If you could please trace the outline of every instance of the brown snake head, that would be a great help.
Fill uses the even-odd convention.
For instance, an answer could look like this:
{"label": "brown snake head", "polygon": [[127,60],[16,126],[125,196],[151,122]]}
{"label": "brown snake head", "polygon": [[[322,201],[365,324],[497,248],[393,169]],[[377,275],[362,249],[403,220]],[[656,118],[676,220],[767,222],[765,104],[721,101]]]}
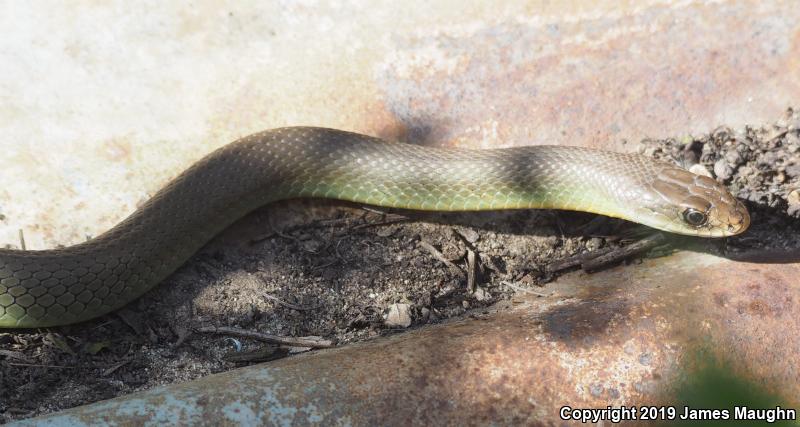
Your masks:
{"label": "brown snake head", "polygon": [[661,170],[651,183],[652,192],[645,197],[653,199],[644,204],[648,214],[658,216],[661,228],[675,233],[708,237],[724,237],[731,236],[744,232],[750,224],[750,216],[744,205],[738,200],[722,185],[709,177],[697,175],[677,167],[669,166]]}

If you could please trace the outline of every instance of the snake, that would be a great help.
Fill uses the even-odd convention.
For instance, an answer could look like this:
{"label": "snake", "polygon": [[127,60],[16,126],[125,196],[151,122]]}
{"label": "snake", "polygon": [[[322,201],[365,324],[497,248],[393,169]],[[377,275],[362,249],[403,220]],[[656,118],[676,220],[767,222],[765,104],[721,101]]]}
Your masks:
{"label": "snake", "polygon": [[428,211],[468,211],[518,209],[552,209],[582,211],[627,220],[670,233],[707,237],[726,237],[744,232],[751,221],[747,209],[722,184],[706,176],[693,174],[677,166],[634,153],[621,153],[574,146],[538,145],[488,149],[427,146],[390,141],[347,131],[315,127],[289,127],[261,131],[220,147],[183,171],[120,223],[96,237],[72,246],[45,250],[0,249],[0,328],[30,328],[59,326],[88,320],[121,308],[167,278],[216,235],[244,215],[267,203],[294,198],[328,198],[384,207]]}

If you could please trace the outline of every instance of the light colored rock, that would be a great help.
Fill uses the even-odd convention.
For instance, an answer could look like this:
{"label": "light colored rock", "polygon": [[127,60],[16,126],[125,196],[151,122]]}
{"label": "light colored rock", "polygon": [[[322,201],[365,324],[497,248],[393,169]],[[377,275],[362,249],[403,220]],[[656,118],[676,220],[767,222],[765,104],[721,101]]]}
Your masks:
{"label": "light colored rock", "polygon": [[405,328],[411,325],[412,321],[410,313],[410,304],[396,303],[389,306],[387,314],[386,313],[384,324],[389,327],[400,327]]}
{"label": "light colored rock", "polygon": [[724,157],[728,164],[733,166],[737,166],[741,164],[743,160],[741,155],[738,151],[734,150],[730,150],[725,153]]}
{"label": "light colored rock", "polygon": [[730,166],[727,160],[722,158],[715,162],[714,167],[714,174],[719,178],[723,180],[729,179],[733,174],[733,170]]}
{"label": "light colored rock", "polygon": [[800,190],[794,189],[788,194],[787,198],[788,206],[787,213],[792,216],[796,216],[799,211],[800,213]]}
{"label": "light colored rock", "polygon": [[458,234],[460,234],[467,242],[471,243],[475,243],[480,239],[480,235],[474,230],[470,228],[462,228],[457,230]]}
{"label": "light colored rock", "polygon": [[689,168],[689,171],[698,175],[701,175],[706,176],[710,178],[713,178],[712,174],[711,174],[707,168],[700,164],[696,164]]}
{"label": "light colored rock", "polygon": [[788,132],[785,137],[785,142],[787,145],[794,146],[800,146],[800,137],[794,132]]}
{"label": "light colored rock", "polygon": [[800,190],[794,189],[796,190],[793,190],[788,194],[787,201],[790,207],[800,205]]}
{"label": "light colored rock", "polygon": [[491,298],[491,294],[488,293],[485,288],[481,287],[477,287],[473,295],[477,301],[483,301]]}
{"label": "light colored rock", "polygon": [[593,237],[586,242],[586,247],[588,251],[594,251],[600,248],[603,244],[603,239],[597,237]]}

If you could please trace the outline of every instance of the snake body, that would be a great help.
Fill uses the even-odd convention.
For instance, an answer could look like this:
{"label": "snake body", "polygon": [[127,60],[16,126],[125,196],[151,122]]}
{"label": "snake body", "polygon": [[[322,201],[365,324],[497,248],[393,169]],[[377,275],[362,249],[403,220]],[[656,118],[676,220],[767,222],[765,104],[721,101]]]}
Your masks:
{"label": "snake body", "polygon": [[532,208],[579,210],[626,219],[671,232],[714,237],[736,234],[747,228],[750,219],[745,208],[715,181],[639,155],[615,153],[575,147],[539,146],[484,150],[427,147],[386,141],[358,134],[325,128],[296,127],[270,130],[249,136],[216,150],[186,170],[121,223],[94,239],[67,248],[37,251],[0,250],[0,327],[43,327],[67,324],[94,318],[125,305],[165,279],[216,234],[247,213],[264,204],[281,199],[304,197],[333,198],[374,205],[422,210],[457,211]]}

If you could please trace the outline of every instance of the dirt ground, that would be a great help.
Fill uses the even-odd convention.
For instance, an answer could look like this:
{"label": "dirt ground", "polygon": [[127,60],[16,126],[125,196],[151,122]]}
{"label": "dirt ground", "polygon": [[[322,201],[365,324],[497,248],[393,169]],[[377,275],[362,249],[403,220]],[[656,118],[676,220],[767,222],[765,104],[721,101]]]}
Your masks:
{"label": "dirt ground", "polygon": [[[345,345],[485,310],[519,292],[548,293],[547,283],[571,268],[555,268],[553,263],[580,254],[614,252],[652,231],[636,225],[586,214],[554,211],[522,211],[452,214],[386,211],[331,201],[300,200],[273,204],[247,216],[215,239],[157,288],[119,312],[79,325],[43,330],[0,332],[0,422],[25,418],[203,376],[308,350],[303,344],[272,344],[231,334],[197,332],[202,328],[225,327],[289,338],[306,337],[320,345]],[[733,130],[721,127],[707,135],[636,142],[641,153],[705,172],[728,185],[749,207],[753,224],[745,235],[719,240],[668,237],[665,243],[640,256],[660,256],[675,250],[702,250],[734,258],[796,256],[800,241],[800,115],[790,109],[784,118],[769,126]]]}

